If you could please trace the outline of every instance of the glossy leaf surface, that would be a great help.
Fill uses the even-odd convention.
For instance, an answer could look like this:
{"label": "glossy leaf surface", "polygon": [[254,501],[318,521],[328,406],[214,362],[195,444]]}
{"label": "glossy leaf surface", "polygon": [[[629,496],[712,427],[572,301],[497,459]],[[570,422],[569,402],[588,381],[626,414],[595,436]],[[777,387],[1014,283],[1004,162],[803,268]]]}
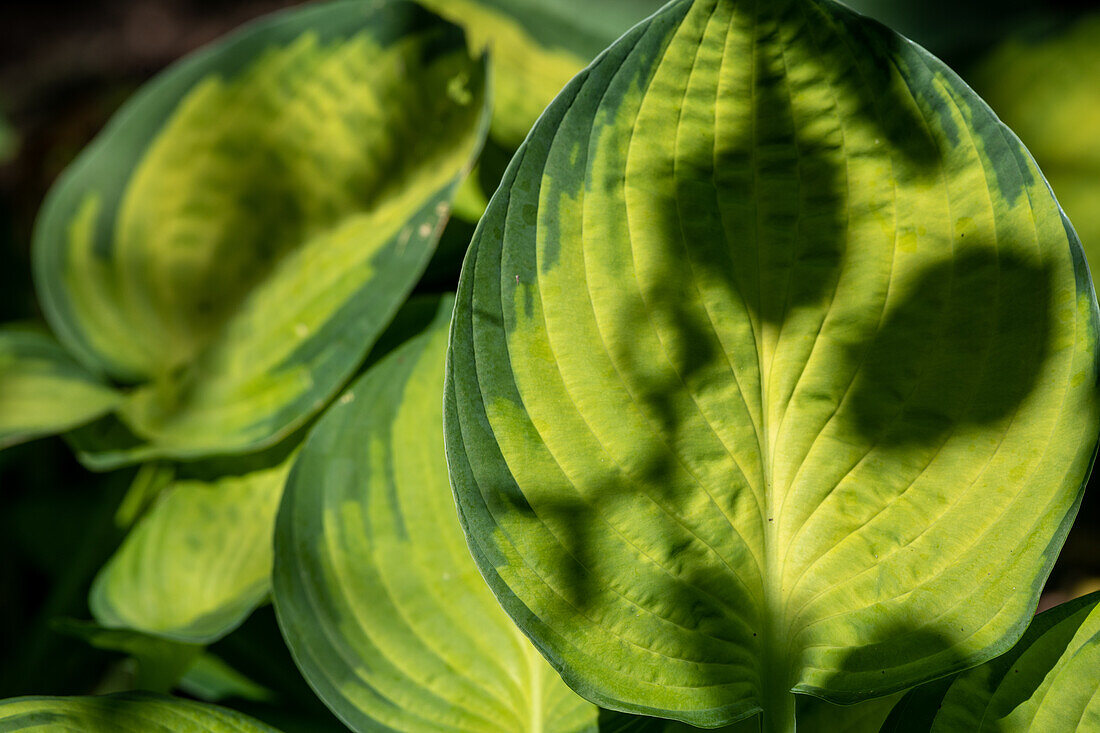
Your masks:
{"label": "glossy leaf surface", "polygon": [[594,731],[597,709],[570,691],[500,608],[471,559],[461,531],[448,482],[443,452],[441,396],[451,298],[446,298],[429,330],[405,343],[367,371],[320,420],[304,446],[290,478],[277,523],[274,601],[284,636],[303,674],[327,705],[353,730],[452,731]]}
{"label": "glossy leaf surface", "polygon": [[147,445],[132,447],[130,461],[158,455],[181,457],[250,451],[284,437],[330,399],[353,371],[409,292],[429,257],[448,214],[450,197],[478,151],[485,129],[484,62],[470,57],[462,30],[403,0],[344,2],[310,6],[269,17],[180,63],[151,83],[125,106],[52,190],[36,230],[34,249],[36,280],[47,316],[64,344],[89,367],[141,385],[118,411],[123,423]]}
{"label": "glossy leaf surface", "polygon": [[49,335],[41,331],[8,326],[0,331],[0,448],[37,437],[64,431],[96,418],[117,406],[122,399],[122,395],[81,366]]}
{"label": "glossy leaf surface", "polygon": [[38,731],[84,733],[200,733],[278,733],[275,729],[234,711],[203,703],[142,693],[127,693],[93,697],[23,697],[0,701],[0,731]]}
{"label": "glossy leaf surface", "polygon": [[449,469],[472,552],[500,602],[574,688],[598,704],[711,726],[765,711],[765,730],[793,727],[795,691],[843,703],[880,696],[985,660],[1009,648],[1021,634],[1074,515],[1097,438],[1096,302],[1079,244],[1035,165],[1017,139],[951,71],[915,45],[833,3],[808,0],[678,0],[622,39],[557,97],[521,148],[479,227],[463,269],[451,339],[445,417]]}
{"label": "glossy leaf surface", "polygon": [[93,615],[103,626],[135,630],[183,642],[202,643],[213,641],[235,628],[269,594],[275,517],[292,458],[288,457],[280,464],[242,475],[229,475],[210,481],[180,479],[163,490],[157,501],[139,521],[95,579],[88,599]]}

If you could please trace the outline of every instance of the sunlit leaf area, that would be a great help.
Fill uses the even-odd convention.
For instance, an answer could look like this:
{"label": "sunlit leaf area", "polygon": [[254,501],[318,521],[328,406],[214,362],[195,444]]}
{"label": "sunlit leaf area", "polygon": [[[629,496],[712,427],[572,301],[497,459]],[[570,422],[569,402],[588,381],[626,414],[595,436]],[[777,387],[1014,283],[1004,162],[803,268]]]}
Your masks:
{"label": "sunlit leaf area", "polygon": [[1100,1],[830,0],[95,0],[85,3],[6,3],[0,16],[0,731],[530,733],[843,733],[1100,732],[1100,488],[1089,485],[1100,434],[1100,314],[1092,272],[1100,266]]}

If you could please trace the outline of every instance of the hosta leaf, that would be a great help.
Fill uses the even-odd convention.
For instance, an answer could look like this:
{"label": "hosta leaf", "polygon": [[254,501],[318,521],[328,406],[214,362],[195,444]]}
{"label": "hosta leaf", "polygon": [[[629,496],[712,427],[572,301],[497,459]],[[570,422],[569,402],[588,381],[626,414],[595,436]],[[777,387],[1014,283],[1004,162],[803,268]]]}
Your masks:
{"label": "hosta leaf", "polygon": [[799,697],[796,712],[797,726],[799,731],[830,733],[879,733],[881,727],[902,695],[896,694],[851,705],[834,705],[820,699],[807,696]]}
{"label": "hosta leaf", "polygon": [[[979,733],[1019,731],[1086,731],[1100,729],[1100,679],[1097,674],[1100,663],[1100,613],[1097,609],[1100,594],[1092,594],[1049,610],[1037,616],[1023,637],[1008,653],[981,666],[962,673],[951,683],[939,704],[931,729],[932,733],[951,733],[958,730]],[[895,730],[910,730],[903,725]]]}
{"label": "hosta leaf", "polygon": [[441,393],[451,299],[441,301],[437,319],[427,331],[404,344],[365,373],[316,424],[291,474],[275,532],[274,602],[285,638],[303,674],[328,706],[353,730],[452,731],[575,731],[595,729],[597,709],[570,691],[498,606],[469,555],[454,508],[443,453]]}
{"label": "hosta leaf", "polygon": [[152,504],[165,488],[170,486],[176,474],[175,466],[171,464],[153,462],[142,465],[134,475],[133,479],[115,513],[115,525],[122,529],[129,529],[136,521]]}
{"label": "hosta leaf", "polygon": [[[799,697],[796,716],[798,730],[813,733],[879,733],[881,725],[895,707],[900,695],[895,695],[851,705],[841,706],[828,703],[820,699],[807,696]],[[599,733],[686,733],[703,729],[678,721],[632,715],[601,709],[599,717]],[[749,718],[732,724],[708,729],[729,733],[760,733],[760,718]]]}
{"label": "hosta leaf", "polygon": [[184,642],[203,643],[215,640],[235,628],[269,593],[272,562],[271,540],[277,509],[293,454],[280,464],[241,475],[229,475],[210,481],[179,479],[161,492],[156,503],[139,521],[95,579],[88,602],[94,616],[103,626],[126,628]]}
{"label": "hosta leaf", "polygon": [[1017,139],[953,73],[921,49],[834,3],[811,0],[677,0],[623,38],[564,90],[534,127],[482,220],[463,268],[451,339],[445,414],[448,464],[472,553],[499,600],[574,689],[598,704],[713,726],[763,712],[768,731],[793,726],[795,691],[842,703],[877,697],[994,657],[1019,638],[1074,515],[1097,438],[1096,302],[1079,244],[1035,165]]}
{"label": "hosta leaf", "polygon": [[270,17],[171,68],[133,98],[53,188],[35,232],[35,275],[45,311],[62,342],[84,362],[121,380],[143,383],[118,411],[125,425],[148,445],[133,458],[244,452],[275,442],[301,424],[339,390],[406,296],[427,262],[447,215],[451,195],[471,164],[485,131],[484,63],[469,56],[462,30],[403,0],[344,2],[310,6]]}
{"label": "hosta leaf", "polygon": [[198,699],[208,702],[217,702],[221,700],[233,698],[255,702],[271,702],[277,699],[275,693],[258,684],[228,665],[223,660],[209,653],[204,653],[198,657],[178,682],[178,686],[180,690]]}
{"label": "hosta leaf", "polygon": [[114,408],[123,396],[77,363],[49,334],[34,329],[9,326],[0,330],[0,448],[40,436],[61,432],[96,418]]}
{"label": "hosta leaf", "polygon": [[0,701],[0,731],[38,731],[84,733],[195,733],[278,733],[275,729],[234,711],[203,703],[144,693],[126,693],[93,697],[23,697]]}
{"label": "hosta leaf", "polygon": [[169,692],[191,667],[196,664],[203,651],[202,645],[177,642],[123,629],[109,629],[92,622],[84,622],[71,619],[57,619],[51,625],[54,631],[81,639],[96,648],[126,654],[132,658],[136,667],[133,682],[135,688],[153,692]]}
{"label": "hosta leaf", "polygon": [[878,733],[928,733],[947,689],[955,679],[956,675],[951,675],[917,687],[905,694],[892,709],[880,728]]}
{"label": "hosta leaf", "polygon": [[473,48],[489,48],[492,52],[494,93],[492,129],[494,138],[507,145],[516,145],[520,143],[545,107],[569,80],[596,55],[633,25],[661,7],[665,0],[602,0],[598,3],[568,0],[421,0],[423,4],[465,28]]}

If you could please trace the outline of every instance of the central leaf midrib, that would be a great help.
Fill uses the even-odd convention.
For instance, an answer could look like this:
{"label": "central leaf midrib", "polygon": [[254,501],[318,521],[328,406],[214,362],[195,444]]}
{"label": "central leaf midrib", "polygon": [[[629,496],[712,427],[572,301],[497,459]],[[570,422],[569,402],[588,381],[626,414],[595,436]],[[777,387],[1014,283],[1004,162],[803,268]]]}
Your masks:
{"label": "central leaf midrib", "polygon": [[[758,444],[765,505],[762,519],[764,543],[763,562],[763,621],[761,651],[761,701],[763,730],[783,730],[792,722],[794,712],[789,680],[789,662],[784,652],[786,645],[778,636],[784,614],[777,529],[778,495],[774,487],[768,403],[770,365],[775,353],[771,345],[776,335],[763,318],[763,284],[760,241],[763,228],[760,220],[764,213],[758,199],[754,197],[753,246],[756,253],[757,295],[756,312],[750,315],[757,356],[758,382],[760,391]],[[761,191],[761,172],[757,153],[759,141],[756,108],[759,54],[760,2],[754,0],[749,74],[752,106],[749,116],[751,135],[750,143],[753,191]]]}

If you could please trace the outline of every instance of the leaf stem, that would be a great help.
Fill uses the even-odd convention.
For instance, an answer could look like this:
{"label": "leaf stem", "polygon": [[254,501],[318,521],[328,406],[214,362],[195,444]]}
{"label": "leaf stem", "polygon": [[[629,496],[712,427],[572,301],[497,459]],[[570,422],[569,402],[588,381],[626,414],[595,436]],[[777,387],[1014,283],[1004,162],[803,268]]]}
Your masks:
{"label": "leaf stem", "polygon": [[765,690],[764,710],[761,727],[762,733],[795,733],[796,729],[795,702],[795,695],[784,689],[775,687],[770,687]]}

